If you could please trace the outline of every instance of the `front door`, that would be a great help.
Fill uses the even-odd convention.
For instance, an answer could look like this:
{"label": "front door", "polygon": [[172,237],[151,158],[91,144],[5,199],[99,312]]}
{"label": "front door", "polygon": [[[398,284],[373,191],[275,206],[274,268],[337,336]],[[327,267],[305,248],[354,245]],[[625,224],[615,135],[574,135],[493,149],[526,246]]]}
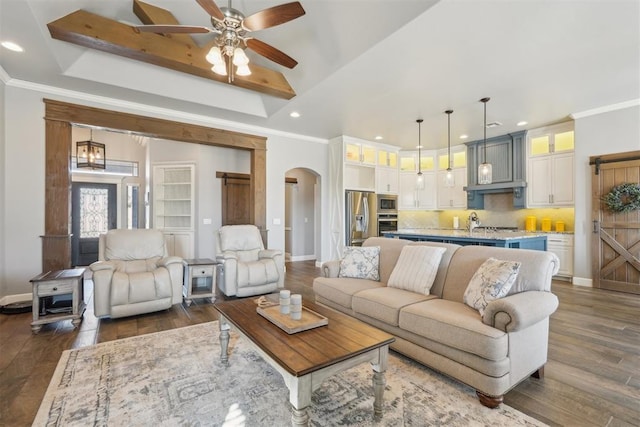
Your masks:
{"label": "front door", "polygon": [[[624,183],[640,184],[640,151],[596,157],[591,157],[593,194],[592,207],[593,235],[592,244],[592,274],[594,287],[618,291],[640,294],[640,210],[633,210],[625,212],[615,212],[602,199],[609,194],[614,187]],[[622,197],[623,204],[626,199]]]}
{"label": "front door", "polygon": [[73,182],[72,190],[72,266],[86,266],[98,260],[98,240],[100,234],[117,227],[117,209],[116,198],[117,188],[116,184],[109,184],[78,182]]}

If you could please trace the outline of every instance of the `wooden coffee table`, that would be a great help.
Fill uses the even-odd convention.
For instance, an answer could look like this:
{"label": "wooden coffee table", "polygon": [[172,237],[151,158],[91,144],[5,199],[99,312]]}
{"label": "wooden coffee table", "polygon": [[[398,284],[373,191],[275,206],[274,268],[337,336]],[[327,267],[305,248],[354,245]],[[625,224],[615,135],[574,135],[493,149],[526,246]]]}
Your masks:
{"label": "wooden coffee table", "polygon": [[295,425],[307,425],[309,420],[308,408],[311,403],[311,395],[325,379],[342,371],[369,361],[373,367],[374,415],[378,417],[382,415],[382,401],[385,384],[384,374],[387,366],[389,344],[396,340],[393,336],[348,316],[310,302],[304,301],[304,306],[328,318],[328,325],[292,334],[287,333],[256,312],[257,305],[252,297],[239,300],[215,302],[215,307],[220,314],[219,323],[220,327],[221,359],[223,363],[228,363],[228,353],[229,331],[232,328],[245,338],[260,355],[266,361],[282,375],[289,390],[289,400],[293,408],[291,421]]}

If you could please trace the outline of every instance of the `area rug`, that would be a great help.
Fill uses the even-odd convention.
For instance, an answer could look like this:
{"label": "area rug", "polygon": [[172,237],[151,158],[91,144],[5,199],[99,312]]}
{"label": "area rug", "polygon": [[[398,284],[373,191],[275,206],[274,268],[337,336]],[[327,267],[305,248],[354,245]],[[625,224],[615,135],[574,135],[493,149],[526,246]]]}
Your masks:
{"label": "area rug", "polygon": [[[104,343],[89,347],[65,351],[61,357],[34,422],[36,426],[290,426],[291,415],[287,389],[281,376],[255,353],[245,341],[231,332],[229,367],[221,365],[217,321]],[[373,413],[372,371],[368,363],[346,371],[329,379],[314,393],[310,413],[311,425],[318,426],[540,426],[544,424],[504,404],[493,410],[480,406],[473,390],[392,352],[390,356],[384,398],[384,416],[375,420]]]}

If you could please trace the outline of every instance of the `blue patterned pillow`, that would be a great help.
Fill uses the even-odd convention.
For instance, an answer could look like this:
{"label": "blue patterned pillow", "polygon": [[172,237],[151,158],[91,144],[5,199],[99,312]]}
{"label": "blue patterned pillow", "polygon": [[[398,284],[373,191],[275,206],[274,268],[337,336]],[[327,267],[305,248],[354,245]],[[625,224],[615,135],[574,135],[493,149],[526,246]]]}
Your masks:
{"label": "blue patterned pillow", "polygon": [[469,283],[464,294],[463,299],[465,304],[479,311],[480,315],[482,316],[489,302],[506,296],[516,280],[521,264],[520,262],[501,260],[493,258],[489,258],[482,264],[474,274]]}
{"label": "blue patterned pillow", "polygon": [[340,268],[338,277],[355,278],[374,280],[379,282],[379,262],[380,246],[370,246],[368,247],[346,247],[344,251],[344,255],[340,262]]}

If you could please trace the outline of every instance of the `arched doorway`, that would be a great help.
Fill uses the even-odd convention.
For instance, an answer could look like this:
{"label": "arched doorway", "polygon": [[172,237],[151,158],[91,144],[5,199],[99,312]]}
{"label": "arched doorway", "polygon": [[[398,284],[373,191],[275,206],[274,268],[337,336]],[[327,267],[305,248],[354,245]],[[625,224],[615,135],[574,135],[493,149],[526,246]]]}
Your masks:
{"label": "arched doorway", "polygon": [[285,175],[285,252],[287,256],[287,261],[299,261],[318,260],[320,252],[320,246],[319,228],[320,222],[320,176],[314,171],[304,168],[294,168],[287,171]]}

